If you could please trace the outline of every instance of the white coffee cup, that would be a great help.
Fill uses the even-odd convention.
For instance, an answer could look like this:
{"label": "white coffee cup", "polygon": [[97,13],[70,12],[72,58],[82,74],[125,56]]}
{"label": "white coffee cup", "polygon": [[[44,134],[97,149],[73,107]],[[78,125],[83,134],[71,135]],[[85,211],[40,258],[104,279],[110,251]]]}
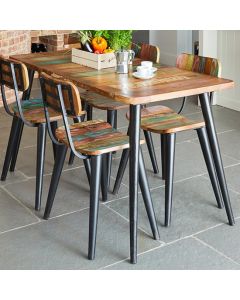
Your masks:
{"label": "white coffee cup", "polygon": [[149,67],[143,66],[138,66],[137,68],[137,72],[140,76],[145,77],[152,75],[152,71]]}
{"label": "white coffee cup", "polygon": [[150,70],[153,66],[153,62],[151,61],[143,61],[142,60],[141,65],[149,68]]}

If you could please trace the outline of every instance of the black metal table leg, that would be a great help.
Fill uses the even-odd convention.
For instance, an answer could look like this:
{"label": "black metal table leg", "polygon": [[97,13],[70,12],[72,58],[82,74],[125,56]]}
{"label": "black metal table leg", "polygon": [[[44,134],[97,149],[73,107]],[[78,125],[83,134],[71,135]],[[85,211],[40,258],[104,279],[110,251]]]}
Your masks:
{"label": "black metal table leg", "polygon": [[[107,170],[108,186],[109,188],[110,182],[111,173],[112,157],[112,153],[108,153],[107,156]],[[114,128],[115,121],[116,111],[112,110],[107,110],[107,122]]]}
{"label": "black metal table leg", "polygon": [[156,156],[151,132],[147,131],[148,130],[143,130],[147,146],[151,161],[154,173],[157,174],[159,173],[159,171]]}
{"label": "black metal table leg", "polygon": [[153,205],[150,191],[147,177],[141,148],[140,147],[139,164],[139,183],[142,194],[143,199],[148,217],[153,236],[155,240],[159,240],[160,238],[154,209]]}
{"label": "black metal table leg", "polygon": [[162,174],[162,179],[165,180],[166,178],[166,134],[162,134],[161,136],[160,134],[161,144],[161,158]]}
{"label": "black metal table leg", "polygon": [[199,140],[208,171],[211,182],[215,196],[217,202],[218,208],[223,208],[224,206],[221,193],[219,184],[216,172],[214,163],[210,146],[206,130],[205,126],[196,130],[198,135]]}
{"label": "black metal table leg", "polygon": [[138,211],[138,179],[139,161],[140,125],[140,121],[141,105],[130,105],[130,113],[129,136],[130,149],[129,164],[129,211],[130,217],[129,215],[130,225],[130,260],[133,264],[137,263],[137,233]]}
{"label": "black metal table leg", "polygon": [[235,223],[229,196],[223,165],[220,151],[219,144],[217,136],[211,107],[209,97],[207,93],[204,93],[199,95],[203,116],[206,124],[206,127],[210,144],[211,145],[212,153],[219,182],[225,207],[228,218],[229,224],[232,225]]}

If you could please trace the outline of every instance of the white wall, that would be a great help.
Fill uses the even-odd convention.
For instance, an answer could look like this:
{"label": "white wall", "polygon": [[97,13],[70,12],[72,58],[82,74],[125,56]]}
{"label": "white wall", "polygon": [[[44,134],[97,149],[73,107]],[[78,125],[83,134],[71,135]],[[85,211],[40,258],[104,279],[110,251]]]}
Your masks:
{"label": "white wall", "polygon": [[149,40],[150,44],[158,46],[160,49],[160,62],[163,64],[171,65],[175,65],[177,55],[183,52],[193,53],[192,52],[192,31],[190,30],[150,30]]}
{"label": "white wall", "polygon": [[239,53],[240,53],[240,30],[233,31],[235,30],[226,31],[228,30],[219,30],[217,36],[217,53],[218,57],[222,64],[222,75],[221,77],[230,79],[234,80],[235,84],[235,88],[221,91],[222,92],[218,92],[217,100],[217,104],[236,110],[240,111],[240,57]]}

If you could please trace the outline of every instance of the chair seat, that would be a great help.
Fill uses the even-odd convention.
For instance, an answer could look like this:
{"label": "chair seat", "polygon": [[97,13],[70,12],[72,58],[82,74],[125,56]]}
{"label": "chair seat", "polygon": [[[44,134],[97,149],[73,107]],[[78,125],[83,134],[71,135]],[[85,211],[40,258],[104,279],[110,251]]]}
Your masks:
{"label": "chair seat", "polygon": [[129,107],[129,105],[118,102],[111,99],[107,97],[91,92],[87,91],[82,93],[81,94],[81,98],[82,100],[87,102],[90,106],[103,110],[117,110],[124,109]]}
{"label": "chair seat", "polygon": [[[21,105],[24,116],[26,120],[32,123],[45,123],[46,121],[45,116],[42,99],[29,99],[31,100],[27,100],[21,101]],[[57,112],[51,109],[49,109],[49,113],[51,121],[54,121],[59,119],[62,117]],[[14,113],[18,116],[19,114],[17,105],[16,103],[11,106],[12,113],[13,112]]]}
{"label": "chair seat", "polygon": [[[74,124],[70,126],[70,130],[71,134],[74,144],[76,150],[83,154],[90,155],[98,155],[127,148],[129,148],[129,137],[125,134],[122,133],[111,127],[111,125],[104,121],[100,120],[91,120],[86,122],[78,123]],[[59,127],[55,132],[58,141],[68,145],[68,141],[66,136],[65,127]]]}
{"label": "chair seat", "polygon": [[[178,132],[187,130],[200,128],[205,126],[205,121],[200,121],[192,120],[185,117],[172,111],[173,110],[169,111],[162,106],[152,106],[154,107],[145,108],[141,110],[141,128],[148,131],[161,134],[165,134]],[[127,117],[129,118],[129,113]]]}
{"label": "chair seat", "polygon": [[[37,124],[46,122],[43,103],[42,99],[29,99],[31,100],[27,100],[21,101],[21,105],[24,116],[26,120],[32,123],[36,123]],[[49,107],[48,110],[50,118],[51,121],[55,121],[61,119],[61,115],[57,112]],[[17,104],[16,103],[11,106],[11,108],[12,112],[16,114],[18,116],[19,114],[17,106]],[[85,113],[83,110],[83,114]]]}

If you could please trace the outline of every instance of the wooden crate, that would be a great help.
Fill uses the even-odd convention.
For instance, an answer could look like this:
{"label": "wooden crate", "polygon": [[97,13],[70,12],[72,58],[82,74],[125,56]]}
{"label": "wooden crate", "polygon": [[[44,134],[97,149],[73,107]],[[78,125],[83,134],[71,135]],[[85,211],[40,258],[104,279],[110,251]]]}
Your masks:
{"label": "wooden crate", "polygon": [[113,53],[100,54],[96,54],[85,51],[78,49],[72,49],[72,62],[86,66],[96,69],[101,70],[99,69],[115,67],[116,65],[116,61],[115,54]]}

